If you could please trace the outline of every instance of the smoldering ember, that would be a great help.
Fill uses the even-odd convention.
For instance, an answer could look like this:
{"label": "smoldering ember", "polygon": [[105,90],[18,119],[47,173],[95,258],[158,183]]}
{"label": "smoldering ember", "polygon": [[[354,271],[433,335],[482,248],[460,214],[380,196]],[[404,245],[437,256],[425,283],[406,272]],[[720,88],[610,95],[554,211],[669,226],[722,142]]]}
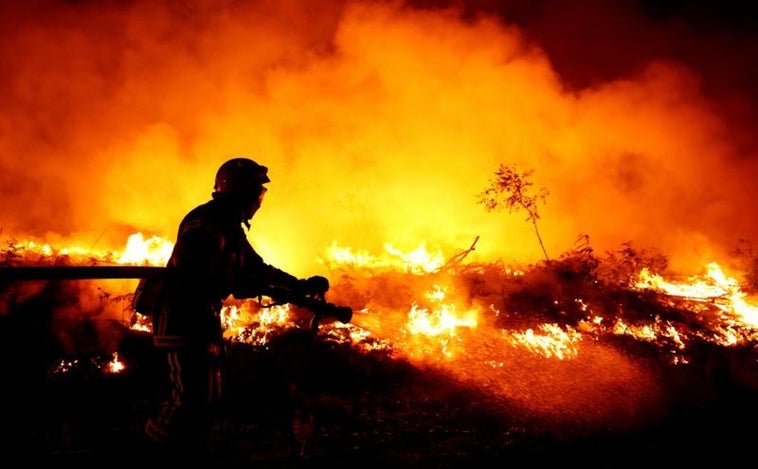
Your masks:
{"label": "smoldering ember", "polygon": [[151,322],[130,306],[139,278],[163,274],[182,214],[210,197],[218,165],[233,156],[251,157],[268,167],[267,196],[249,231],[250,242],[267,261],[299,276],[324,275],[332,286],[321,304],[228,297],[223,310],[227,377],[223,407],[213,433],[212,458],[218,466],[302,467],[355,465],[416,467],[525,466],[637,467],[643,464],[741,464],[758,414],[758,219],[753,214],[758,196],[758,65],[755,10],[735,1],[652,2],[647,0],[370,0],[304,1],[36,0],[0,3],[0,323],[3,369],[3,444],[7,461],[112,464],[145,461],[143,425],[158,400],[151,383],[165,371],[153,353]]}

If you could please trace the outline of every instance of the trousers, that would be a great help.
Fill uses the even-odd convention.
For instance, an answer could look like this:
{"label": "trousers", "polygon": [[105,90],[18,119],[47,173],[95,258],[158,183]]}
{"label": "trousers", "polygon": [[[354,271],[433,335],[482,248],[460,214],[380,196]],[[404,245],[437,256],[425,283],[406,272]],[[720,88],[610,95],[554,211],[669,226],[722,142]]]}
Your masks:
{"label": "trousers", "polygon": [[163,352],[166,358],[167,370],[166,380],[163,384],[163,400],[157,412],[148,418],[145,427],[145,434],[157,444],[180,451],[193,452],[203,451],[208,448],[214,415],[220,401],[222,389],[222,375],[221,371],[222,347],[216,343],[205,346],[185,346],[177,348],[166,348]]}

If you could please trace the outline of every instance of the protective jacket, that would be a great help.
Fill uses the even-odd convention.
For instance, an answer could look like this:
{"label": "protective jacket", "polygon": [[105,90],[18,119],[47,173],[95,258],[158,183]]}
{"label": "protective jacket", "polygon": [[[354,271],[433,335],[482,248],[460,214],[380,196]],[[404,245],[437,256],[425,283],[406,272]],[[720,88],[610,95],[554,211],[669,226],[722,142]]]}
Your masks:
{"label": "protective jacket", "polygon": [[267,285],[279,285],[291,287],[297,284],[298,278],[266,263],[248,242],[237,205],[230,199],[219,197],[193,209],[181,221],[173,251],[167,265],[167,274],[163,301],[154,316],[153,340],[157,347],[181,347],[189,345],[202,346],[215,343],[221,344],[223,332],[220,314],[223,301],[231,295],[238,299],[255,297],[260,293],[259,287]]}

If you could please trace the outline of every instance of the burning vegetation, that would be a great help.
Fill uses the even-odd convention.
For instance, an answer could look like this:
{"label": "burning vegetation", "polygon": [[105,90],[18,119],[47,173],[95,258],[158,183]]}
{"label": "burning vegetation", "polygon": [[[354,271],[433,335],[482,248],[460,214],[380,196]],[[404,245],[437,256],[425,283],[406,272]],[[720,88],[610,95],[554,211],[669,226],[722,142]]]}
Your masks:
{"label": "burning vegetation", "polygon": [[[629,246],[600,258],[587,243],[555,260],[528,266],[507,266],[502,263],[466,263],[465,256],[475,249],[475,243],[467,250],[446,259],[442,253],[430,253],[422,246],[407,254],[388,246],[385,253],[375,256],[332,245],[323,260],[334,280],[330,295],[335,302],[350,306],[356,313],[350,324],[325,326],[359,348],[366,341],[375,343],[366,349],[384,349],[400,356],[417,356],[430,361],[455,359],[467,347],[459,346],[467,332],[494,328],[505,345],[525,348],[549,358],[569,359],[578,355],[577,345],[585,340],[594,342],[618,335],[653,344],[676,363],[686,363],[688,354],[702,342],[725,347],[752,347],[758,327],[758,308],[751,302],[750,285],[727,275],[715,261],[703,267],[703,271],[686,279],[665,279],[666,257],[637,251]],[[3,251],[3,312],[6,316],[43,294],[52,276],[45,279],[45,272],[31,284],[14,279],[14,267],[31,266],[162,265],[170,251],[171,243],[154,237],[146,241],[140,233],[130,237],[124,252],[90,252],[75,248],[54,249],[49,246],[9,241]],[[104,319],[122,322],[132,329],[151,332],[150,319],[131,309],[134,282],[106,280],[78,282],[74,273],[58,287],[63,306],[57,305],[55,315],[75,320]],[[222,312],[227,339],[262,346],[267,342],[258,334],[276,326],[298,327],[303,315],[289,304],[269,306],[265,301],[230,299]]]}
{"label": "burning vegetation", "polygon": [[[679,403],[671,399],[671,387],[691,386],[690,379],[706,379],[711,384],[698,383],[690,399],[717,380],[755,391],[758,320],[748,284],[727,275],[717,263],[708,264],[701,273],[688,278],[666,279],[666,258],[629,247],[599,257],[584,239],[578,248],[554,259],[527,266],[466,262],[475,245],[449,257],[420,248],[408,254],[389,247],[381,254],[360,253],[333,245],[322,258],[333,280],[328,300],[353,308],[351,323],[324,320],[308,341],[311,312],[289,304],[269,306],[267,299],[238,300],[230,297],[222,312],[226,338],[236,373],[270,381],[273,366],[281,382],[297,382],[298,405],[320,399],[363,395],[370,392],[389,393],[391,389],[422,386],[425,399],[462,392],[490,406],[519,428],[565,438],[601,432],[637,430],[665,418]],[[36,344],[47,350],[34,364],[45,369],[41,381],[66,382],[139,374],[156,365],[149,362],[151,322],[130,308],[135,280],[13,280],[14,266],[148,265],[165,261],[171,242],[134,234],[123,252],[100,253],[9,241],[2,252],[3,330],[34,335],[50,333]],[[317,439],[313,430],[297,437],[300,445]],[[292,428],[315,424],[294,419]]]}

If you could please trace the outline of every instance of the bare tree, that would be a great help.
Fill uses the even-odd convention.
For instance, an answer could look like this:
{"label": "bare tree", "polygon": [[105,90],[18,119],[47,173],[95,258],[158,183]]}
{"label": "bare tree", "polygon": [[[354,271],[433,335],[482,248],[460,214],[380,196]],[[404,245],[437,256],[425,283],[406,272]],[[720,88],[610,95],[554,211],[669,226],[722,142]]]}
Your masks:
{"label": "bare tree", "polygon": [[540,218],[537,207],[539,202],[545,203],[548,192],[546,188],[540,188],[535,195],[530,192],[533,185],[530,178],[534,170],[517,171],[516,166],[508,166],[501,163],[495,174],[495,178],[491,179],[489,187],[479,194],[479,201],[488,212],[505,208],[510,214],[519,210],[527,211],[528,216],[526,221],[531,221],[539,243],[547,261],[550,260],[538,229],[537,222]]}

